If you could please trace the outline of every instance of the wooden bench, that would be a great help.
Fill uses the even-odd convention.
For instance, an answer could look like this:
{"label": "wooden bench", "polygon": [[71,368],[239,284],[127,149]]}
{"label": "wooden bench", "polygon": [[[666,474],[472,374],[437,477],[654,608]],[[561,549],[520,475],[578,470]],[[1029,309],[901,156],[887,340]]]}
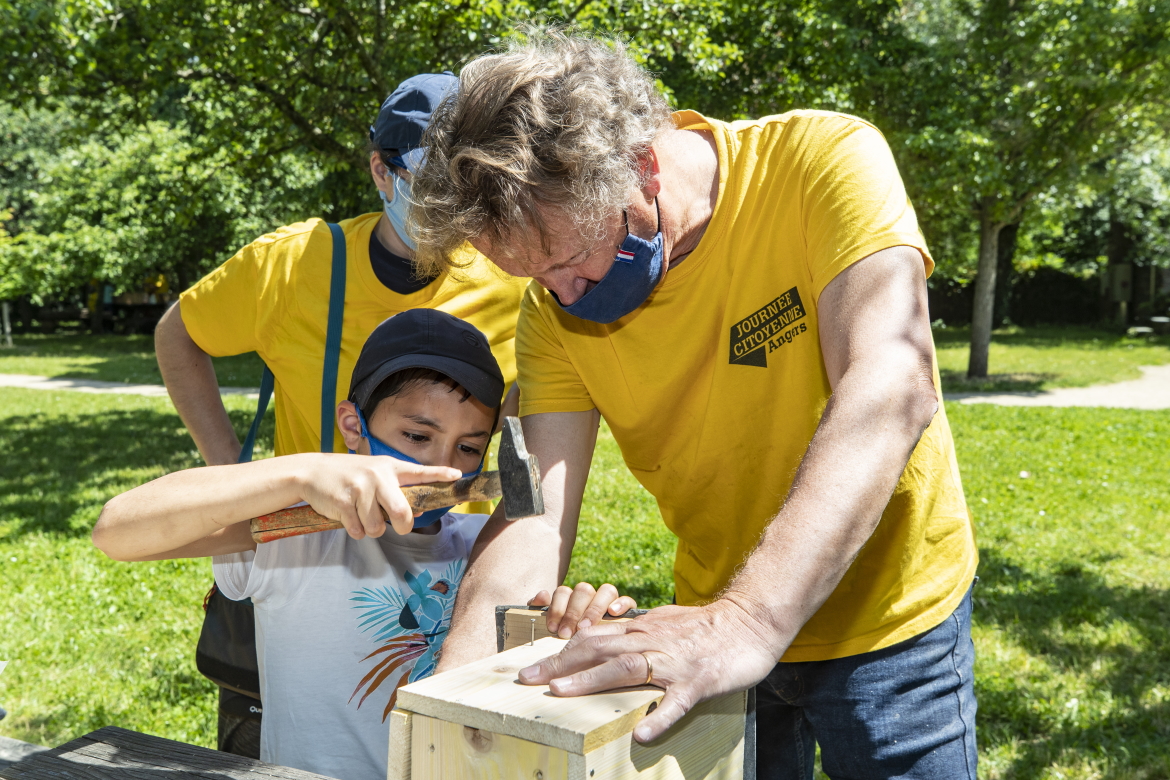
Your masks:
{"label": "wooden bench", "polygon": [[264,763],[256,760],[115,727],[105,727],[51,750],[33,755],[0,770],[0,778],[7,780],[164,780],[331,780],[319,774]]}

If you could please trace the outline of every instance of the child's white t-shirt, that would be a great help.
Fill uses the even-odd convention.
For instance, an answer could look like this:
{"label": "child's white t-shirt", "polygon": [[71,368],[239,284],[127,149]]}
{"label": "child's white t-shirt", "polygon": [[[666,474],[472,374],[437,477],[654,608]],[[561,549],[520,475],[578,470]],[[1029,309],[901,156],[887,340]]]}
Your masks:
{"label": "child's white t-shirt", "polygon": [[255,607],[256,639],[262,701],[261,760],[347,780],[384,780],[387,774],[388,716],[398,687],[432,674],[450,622],[454,600],[474,542],[488,516],[448,514],[442,518],[439,533],[398,535],[390,529],[379,539],[352,540],[343,529],[321,532],[259,544],[257,550],[213,557],[213,572],[220,591],[231,600],[251,598]]}

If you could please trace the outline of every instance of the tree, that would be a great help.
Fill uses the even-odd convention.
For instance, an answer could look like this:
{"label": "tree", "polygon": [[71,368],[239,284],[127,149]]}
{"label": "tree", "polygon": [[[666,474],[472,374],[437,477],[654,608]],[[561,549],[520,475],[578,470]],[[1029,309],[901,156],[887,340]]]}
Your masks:
{"label": "tree", "polygon": [[887,94],[881,108],[907,170],[915,200],[931,211],[965,214],[978,225],[978,252],[969,377],[986,377],[993,310],[999,235],[1005,226],[1020,221],[1028,204],[1042,191],[1073,180],[1089,163],[1138,144],[1154,127],[1149,120],[1170,93],[1170,1],[1154,0],[1132,3],[1121,0],[955,0],[912,7],[908,27],[917,44],[906,64],[903,90]]}
{"label": "tree", "polygon": [[[230,155],[202,150],[182,131],[155,120],[128,133],[95,138],[73,146],[26,146],[14,176],[0,177],[8,201],[19,204],[20,232],[0,245],[0,299],[26,295],[42,300],[55,298],[94,279],[112,284],[117,292],[135,287],[144,277],[163,274],[183,288],[232,254],[237,246],[275,227],[311,191],[320,174],[292,155],[282,159],[283,177],[269,182],[243,180],[230,163]],[[30,126],[53,125],[53,115],[41,112],[30,118],[0,107],[0,127],[27,131]]]}
{"label": "tree", "polygon": [[[535,0],[358,3],[353,0],[194,0],[0,0],[0,29],[17,31],[1,50],[0,102],[28,120],[4,137],[0,168],[0,206],[13,209],[12,240],[2,251],[9,286],[43,297],[97,275],[111,280],[149,268],[165,269],[181,283],[223,258],[231,246],[254,238],[241,225],[263,232],[282,221],[321,216],[336,220],[379,207],[366,171],[365,134],[385,96],[401,78],[423,71],[450,69],[513,36],[524,22],[559,21],[628,37],[633,54],[660,76],[663,88],[681,104],[723,117],[772,112],[798,105],[848,109],[851,88],[888,53],[883,41],[897,25],[895,0],[805,0],[796,4],[770,0],[755,8],[727,0],[684,0],[672,3]],[[142,210],[127,200],[125,192],[143,192],[161,208]],[[87,174],[71,185],[67,166],[54,156],[75,161]],[[46,147],[30,168],[29,145]],[[284,186],[290,170],[301,176],[294,187]]]}

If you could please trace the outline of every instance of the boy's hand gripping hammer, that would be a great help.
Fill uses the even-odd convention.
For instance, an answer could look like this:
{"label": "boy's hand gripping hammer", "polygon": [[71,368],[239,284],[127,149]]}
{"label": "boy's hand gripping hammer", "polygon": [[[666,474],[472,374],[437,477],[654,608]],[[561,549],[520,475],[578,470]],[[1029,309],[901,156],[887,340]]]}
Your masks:
{"label": "boy's hand gripping hammer", "polygon": [[[463,478],[453,482],[406,486],[401,489],[415,513],[471,501],[483,501],[502,497],[506,519],[510,521],[540,515],[544,510],[539,468],[536,456],[527,452],[520,421],[515,417],[505,417],[498,455],[499,470]],[[252,539],[258,543],[321,531],[344,528],[343,524],[321,515],[305,504],[258,517],[250,521]]]}

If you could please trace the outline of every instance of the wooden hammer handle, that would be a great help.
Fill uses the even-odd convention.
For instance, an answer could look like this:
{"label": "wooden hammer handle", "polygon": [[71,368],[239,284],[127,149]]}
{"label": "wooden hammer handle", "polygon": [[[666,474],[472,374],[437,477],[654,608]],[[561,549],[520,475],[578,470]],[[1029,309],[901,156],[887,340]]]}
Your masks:
{"label": "wooden hammer handle", "polygon": [[[446,483],[434,483],[401,488],[412,508],[417,512],[473,501],[491,500],[501,496],[499,473],[492,471]],[[342,523],[319,514],[308,505],[285,509],[254,518],[250,522],[252,539],[259,544],[278,539],[344,527]]]}

